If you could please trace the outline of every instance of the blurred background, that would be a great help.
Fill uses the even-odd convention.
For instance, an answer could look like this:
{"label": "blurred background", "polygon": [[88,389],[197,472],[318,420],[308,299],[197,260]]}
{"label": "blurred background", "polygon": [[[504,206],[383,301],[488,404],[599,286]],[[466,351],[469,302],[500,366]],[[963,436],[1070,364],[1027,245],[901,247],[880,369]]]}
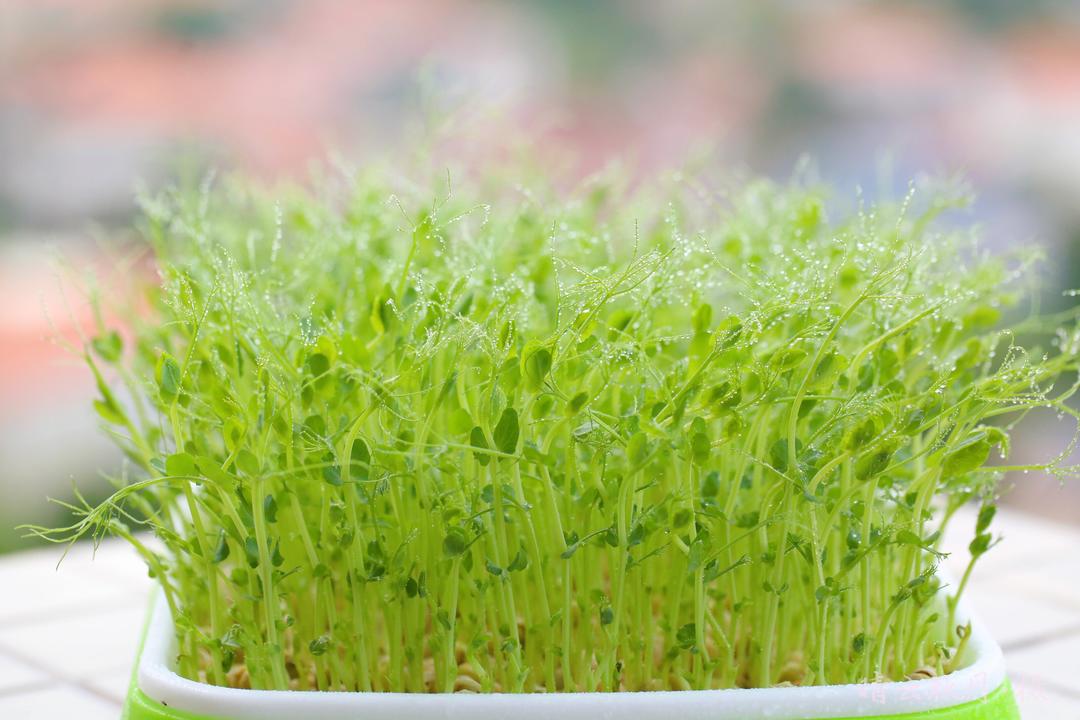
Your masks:
{"label": "blurred background", "polygon": [[[877,185],[883,168],[901,183],[924,172],[965,177],[979,197],[969,216],[995,247],[1038,242],[1048,249],[1047,301],[1080,284],[1080,6],[1068,0],[961,0],[925,2],[656,2],[620,0],[432,0],[395,2],[326,0],[5,0],[0,3],[0,552],[26,544],[12,528],[18,522],[54,522],[44,496],[69,497],[72,481],[92,495],[104,487],[98,473],[116,469],[119,459],[96,427],[90,374],[56,342],[89,318],[84,298],[65,290],[66,274],[55,260],[108,273],[97,239],[125,232],[134,219],[136,185],[159,186],[194,168],[240,168],[268,178],[302,176],[331,150],[354,163],[406,146],[441,115],[431,102],[498,108],[504,123],[578,158],[583,173],[621,155],[642,170],[676,164],[704,146],[719,163],[784,179],[805,155],[815,159],[820,175],[846,194]],[[1008,503],[1080,525],[1080,487],[1030,475],[1016,478]],[[1014,443],[1020,455],[1038,457],[1071,429],[1049,422]]]}

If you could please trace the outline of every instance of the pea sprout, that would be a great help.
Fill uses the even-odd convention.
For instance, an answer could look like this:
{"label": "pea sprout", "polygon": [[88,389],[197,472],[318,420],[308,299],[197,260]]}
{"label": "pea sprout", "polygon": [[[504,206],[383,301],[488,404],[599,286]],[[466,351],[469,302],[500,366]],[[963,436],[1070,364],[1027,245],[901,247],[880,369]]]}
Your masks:
{"label": "pea sprout", "polygon": [[[1022,309],[1038,259],[1030,253],[987,255],[968,232],[935,220],[949,203],[932,194],[828,217],[825,191],[798,182],[785,186],[755,181],[721,199],[685,176],[633,191],[601,179],[568,196],[535,179],[526,194],[480,180],[436,199],[372,172],[321,194],[236,182],[147,199],[144,227],[161,279],[146,289],[150,310],[132,308],[133,341],[103,325],[83,352],[100,390],[94,408],[132,466],[112,497],[96,507],[79,501],[70,527],[31,530],[55,541],[115,535],[129,540],[156,578],[175,621],[179,674],[215,685],[269,689],[423,692],[549,692],[727,688],[897,680],[950,672],[967,635],[954,611],[977,560],[996,543],[991,527],[1002,473],[1026,468],[1067,476],[1073,443],[1043,464],[1007,464],[1010,433],[1028,414],[1048,409],[1073,418],[1080,338],[1073,309],[1048,318]],[[942,531],[963,504],[980,501],[967,572],[950,587],[939,579]]]}

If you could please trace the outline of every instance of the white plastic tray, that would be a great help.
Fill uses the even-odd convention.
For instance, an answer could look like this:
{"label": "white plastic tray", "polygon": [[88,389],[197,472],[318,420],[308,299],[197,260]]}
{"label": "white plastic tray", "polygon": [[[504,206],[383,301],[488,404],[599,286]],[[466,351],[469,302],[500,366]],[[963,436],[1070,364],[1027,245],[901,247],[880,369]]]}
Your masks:
{"label": "white plastic tray", "polygon": [[965,666],[949,675],[922,680],[872,684],[696,691],[522,694],[430,694],[275,691],[222,688],[187,680],[174,673],[171,660],[176,654],[174,628],[166,604],[159,598],[153,609],[137,671],[138,686],[146,696],[178,711],[241,720],[386,720],[437,718],[448,720],[630,720],[794,720],[800,718],[851,718],[923,712],[962,704],[985,697],[1006,682],[1003,654],[979,620],[965,613],[962,602],[957,616],[972,621],[972,633],[965,652]]}

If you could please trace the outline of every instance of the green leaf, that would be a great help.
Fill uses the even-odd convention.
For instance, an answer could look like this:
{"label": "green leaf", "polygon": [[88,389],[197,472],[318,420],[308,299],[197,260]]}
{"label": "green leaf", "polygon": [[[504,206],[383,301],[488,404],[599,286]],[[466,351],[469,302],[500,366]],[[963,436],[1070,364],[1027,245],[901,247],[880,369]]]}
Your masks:
{"label": "green leaf", "polygon": [[676,637],[676,642],[681,649],[690,649],[695,645],[696,639],[696,627],[695,623],[689,623],[682,626],[677,630]]}
{"label": "green leaf", "polygon": [[985,504],[980,508],[977,519],[976,526],[976,534],[982,534],[988,529],[994,518],[996,513],[997,507],[992,504]]}
{"label": "green leaf", "polygon": [[587,392],[581,391],[573,396],[567,404],[566,411],[567,415],[572,416],[580,412],[587,402],[588,402],[589,396]]}
{"label": "green leaf", "polygon": [[772,358],[772,362],[779,372],[787,372],[799,366],[806,358],[808,354],[804,349],[789,346],[777,352]]}
{"label": "green leaf", "polygon": [[871,450],[859,458],[855,465],[855,476],[861,480],[869,480],[877,476],[889,467],[895,448],[890,445],[884,445]]}
{"label": "green leaf", "polygon": [[450,415],[448,419],[448,427],[451,433],[455,435],[461,435],[469,432],[474,424],[472,419],[467,411],[459,407],[454,410]]}
{"label": "green leaf", "polygon": [[986,462],[993,446],[985,433],[978,431],[969,436],[966,440],[944,456],[942,463],[942,473],[946,476],[955,476],[976,470]]}
{"label": "green leaf", "polygon": [[218,564],[227,559],[230,553],[230,548],[227,539],[225,530],[219,531],[218,540],[212,559],[213,564]]}
{"label": "green leaf", "polygon": [[313,656],[320,656],[326,653],[330,646],[331,642],[329,637],[325,635],[321,635],[313,640],[309,643],[309,650]]}
{"label": "green leaf", "polygon": [[691,544],[689,550],[687,564],[687,573],[693,575],[702,565],[704,561],[705,551],[704,543],[696,539]]}
{"label": "green leaf", "polygon": [[632,436],[626,446],[626,455],[632,466],[636,467],[641,465],[645,460],[649,454],[648,439],[644,433],[639,431]]}
{"label": "green leaf", "polygon": [[343,484],[341,470],[332,454],[326,453],[323,457],[323,462],[326,463],[322,469],[321,473],[324,481],[328,484],[334,487],[341,487]]}
{"label": "green leaf", "polygon": [[91,340],[91,345],[95,352],[105,361],[111,363],[115,363],[121,356],[123,347],[123,343],[120,335],[115,331],[109,331]]}
{"label": "green leaf", "polygon": [[122,411],[110,400],[94,400],[93,405],[99,416],[108,423],[120,425],[126,424],[126,418]]}
{"label": "green leaf", "polygon": [[551,463],[551,458],[542,452],[538,446],[532,441],[524,442],[523,449],[523,456],[530,462],[540,465],[547,465]]}
{"label": "green leaf", "polygon": [[304,420],[304,428],[317,437],[324,437],[326,434],[326,423],[324,418],[319,415],[311,415]]}
{"label": "green leaf", "polygon": [[984,554],[991,546],[992,536],[988,533],[981,533],[974,538],[969,545],[969,552],[974,557],[978,557]]}
{"label": "green leaf", "polygon": [[246,449],[242,449],[237,454],[235,462],[236,468],[242,473],[250,477],[258,477],[261,473],[261,464],[259,460],[253,453]]}
{"label": "green leaf", "polygon": [[691,437],[691,453],[693,462],[699,466],[705,464],[708,460],[712,450],[711,442],[708,436],[702,432],[695,432]]}
{"label": "green leaf", "polygon": [[376,337],[383,335],[386,329],[386,323],[383,321],[387,313],[384,298],[380,295],[374,299],[369,315],[369,320]]}
{"label": "green leaf", "polygon": [[159,389],[162,399],[167,402],[174,400],[178,395],[181,384],[181,370],[179,364],[171,355],[165,353],[159,358],[157,375]]}
{"label": "green leaf", "polygon": [[552,366],[552,354],[546,347],[526,346],[522,355],[522,371],[527,383],[528,389],[535,392],[541,387]]}
{"label": "green leaf", "polygon": [[371,455],[369,447],[362,437],[356,437],[353,442],[350,453],[350,457],[354,463],[366,464],[370,464]]}
{"label": "green leaf", "polygon": [[736,385],[734,386],[729,382],[725,381],[715,386],[710,389],[707,396],[709,401],[717,411],[722,412],[730,411],[738,406],[742,399],[742,392],[740,387]]}
{"label": "green leaf", "polygon": [[349,474],[354,478],[358,480],[364,481],[369,479],[371,456],[370,450],[363,438],[358,437],[354,439],[350,452],[351,465],[349,469]]}
{"label": "green leaf", "polygon": [[206,457],[195,457],[195,462],[199,472],[204,478],[220,486],[225,487],[230,486],[236,482],[235,478],[224,470],[216,461]]}
{"label": "green leaf", "polygon": [[496,448],[501,452],[508,454],[515,454],[519,435],[518,414],[513,408],[505,408],[493,432],[493,438]]}
{"label": "green leaf", "polygon": [[712,307],[707,303],[703,303],[695,312],[692,321],[692,325],[695,333],[707,333],[712,320]]}
{"label": "green leaf", "polygon": [[713,498],[718,495],[720,488],[720,474],[716,471],[710,471],[703,479],[701,485],[701,494],[703,498]]}
{"label": "green leaf", "polygon": [[519,548],[513,559],[507,567],[507,572],[515,572],[523,570],[528,567],[528,558],[523,549]]}
{"label": "green leaf", "polygon": [[449,557],[457,557],[463,554],[469,545],[468,539],[464,531],[458,528],[450,528],[443,540],[443,553]]}
{"label": "green leaf", "polygon": [[[470,443],[472,447],[484,450],[488,449],[486,438],[482,428],[474,426],[470,434]],[[478,452],[474,452],[474,457],[481,466],[486,466],[490,461],[491,457],[488,453]]]}
{"label": "green leaf", "polygon": [[167,456],[165,463],[165,470],[167,475],[179,477],[192,477],[198,474],[195,458],[186,452],[182,452]]}
{"label": "green leaf", "polygon": [[915,546],[922,546],[924,541],[915,533],[909,530],[901,530],[896,535],[895,539],[898,544],[903,544]]}
{"label": "green leaf", "polygon": [[267,494],[264,499],[263,506],[264,517],[268,523],[275,523],[277,520],[277,515],[278,507],[275,499],[272,494]]}
{"label": "green leaf", "polygon": [[308,375],[313,378],[318,378],[326,374],[330,368],[330,362],[327,356],[321,353],[316,353],[309,356],[305,362],[305,367]]}
{"label": "green leaf", "polygon": [[848,549],[853,550],[857,549],[861,543],[861,532],[857,529],[851,528],[847,534],[845,540]]}
{"label": "green leaf", "polygon": [[257,541],[254,537],[250,537],[245,538],[244,545],[245,554],[248,565],[253,569],[258,568],[260,561],[259,550]]}

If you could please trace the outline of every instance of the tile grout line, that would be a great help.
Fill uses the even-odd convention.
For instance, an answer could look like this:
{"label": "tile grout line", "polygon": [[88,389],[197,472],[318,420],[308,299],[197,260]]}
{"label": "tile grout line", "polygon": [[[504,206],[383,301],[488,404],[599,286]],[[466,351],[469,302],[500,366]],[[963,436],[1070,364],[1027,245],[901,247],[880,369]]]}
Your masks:
{"label": "tile grout line", "polygon": [[[50,667],[24,655],[10,646],[0,643],[0,651],[8,657],[45,675],[47,680],[84,691],[116,707],[123,705],[113,697],[91,686],[76,678],[71,677],[64,673],[59,673]],[[12,693],[12,696],[28,690],[24,689],[18,693]]]}
{"label": "tile grout line", "polygon": [[122,707],[124,702],[123,698],[119,699],[107,693],[92,685],[80,680],[81,681],[70,681],[67,683],[96,697],[109,704],[118,707]]}
{"label": "tile grout line", "polygon": [[1070,596],[1065,596],[1053,590],[1045,590],[1024,588],[1017,591],[1017,595],[1027,599],[1040,601],[1053,606],[1057,609],[1066,612],[1076,613],[1080,612],[1080,592]]}
{"label": "tile grout line", "polygon": [[[65,561],[71,569],[65,574],[63,567],[54,567],[53,572],[55,577],[64,582],[69,582],[75,584],[90,581],[100,582],[105,581],[111,586],[124,590],[134,591],[153,582],[149,575],[133,576],[105,563],[94,564],[92,559],[81,565],[76,557]],[[5,569],[4,564],[0,561],[0,569]],[[136,558],[135,562],[142,562]]]}
{"label": "tile grout line", "polygon": [[37,668],[27,663],[21,658],[13,655],[4,648],[0,646],[0,657],[24,668],[32,670],[37,674],[42,674],[41,678],[28,681],[28,682],[0,689],[0,700],[1,702],[4,698],[39,689],[49,684],[50,680],[56,679],[40,673]]}
{"label": "tile grout line", "polygon": [[[1015,587],[1007,581],[1016,579],[1005,572],[1002,577],[995,579],[978,578],[971,586],[970,592],[976,611],[978,607],[978,599],[982,592],[1005,591],[1017,600],[1036,600],[1051,605],[1065,613],[1080,614],[1080,590],[1070,596],[1064,596],[1059,592],[1024,586]],[[1038,565],[1021,571],[1010,571],[1013,573],[1039,569]]]}
{"label": "tile grout line", "polygon": [[[0,616],[0,622],[7,624],[46,624],[61,619],[74,619],[111,610],[125,608],[130,602],[132,607],[144,607],[147,594],[140,597],[125,595],[71,608],[50,608],[43,611],[32,611]],[[78,609],[77,613],[70,612]],[[124,604],[117,604],[120,600]]]}
{"label": "tile grout line", "polygon": [[[5,689],[0,692],[0,707],[6,699],[18,696],[22,694],[38,691],[49,687],[56,682],[51,678],[45,678],[45,679],[11,687]],[[67,685],[66,682],[61,684]]]}
{"label": "tile grout line", "polygon": [[1071,637],[1080,633],[1080,624],[1075,624],[1051,630],[1032,636],[1000,645],[1007,658],[1010,652],[1025,650],[1050,642],[1060,639]]}
{"label": "tile grout line", "polygon": [[1054,693],[1075,700],[1080,700],[1080,691],[1064,686],[1038,675],[1033,675],[1023,672],[1008,672],[1009,676],[1014,679],[1031,684],[1037,689],[1042,689],[1049,690]]}

